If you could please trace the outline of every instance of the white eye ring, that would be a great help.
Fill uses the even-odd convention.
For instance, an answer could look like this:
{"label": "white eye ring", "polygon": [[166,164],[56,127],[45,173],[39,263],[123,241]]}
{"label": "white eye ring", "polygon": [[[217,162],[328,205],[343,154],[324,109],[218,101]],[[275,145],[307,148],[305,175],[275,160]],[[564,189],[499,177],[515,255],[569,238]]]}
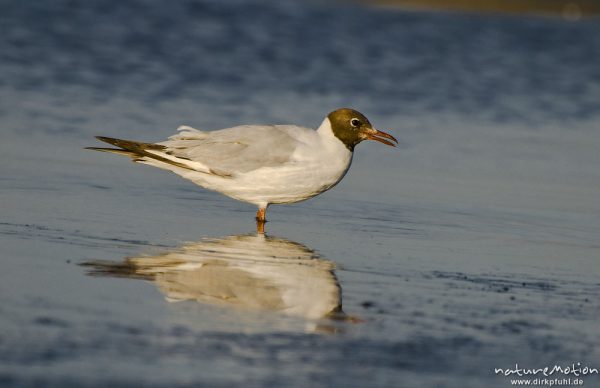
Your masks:
{"label": "white eye ring", "polygon": [[359,119],[355,118],[352,118],[350,121],[351,126],[356,128],[360,126],[361,123]]}

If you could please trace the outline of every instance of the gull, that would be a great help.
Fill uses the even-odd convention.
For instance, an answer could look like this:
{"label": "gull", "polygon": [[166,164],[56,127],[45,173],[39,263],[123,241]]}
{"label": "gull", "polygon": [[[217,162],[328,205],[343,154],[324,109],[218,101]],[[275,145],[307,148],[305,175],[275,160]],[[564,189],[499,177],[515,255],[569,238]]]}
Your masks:
{"label": "gull", "polygon": [[258,228],[263,230],[268,206],[272,204],[288,204],[307,200],[332,188],[345,176],[351,164],[355,147],[364,140],[374,140],[393,147],[398,142],[392,135],[374,128],[363,114],[353,109],[343,108],[330,112],[316,130],[293,125],[244,125],[213,131],[201,131],[188,126],[179,127],[178,132],[162,142],[150,143],[97,136],[101,140],[117,148],[86,147],[87,149],[129,156],[133,162],[149,165],[173,172],[204,188],[218,192],[235,199],[253,204],[258,207],[256,218]]}

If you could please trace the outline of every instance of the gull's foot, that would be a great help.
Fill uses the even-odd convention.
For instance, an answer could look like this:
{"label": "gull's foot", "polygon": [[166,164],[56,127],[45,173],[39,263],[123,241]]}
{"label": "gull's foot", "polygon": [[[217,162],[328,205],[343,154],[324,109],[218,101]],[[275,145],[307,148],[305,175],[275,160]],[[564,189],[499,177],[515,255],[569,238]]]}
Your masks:
{"label": "gull's foot", "polygon": [[266,208],[259,208],[259,209],[256,214],[256,221],[257,233],[264,234],[264,228],[266,221],[267,223],[266,216]]}
{"label": "gull's foot", "polygon": [[256,216],[256,221],[264,223],[267,222],[266,217],[266,208],[261,208],[257,211]]}

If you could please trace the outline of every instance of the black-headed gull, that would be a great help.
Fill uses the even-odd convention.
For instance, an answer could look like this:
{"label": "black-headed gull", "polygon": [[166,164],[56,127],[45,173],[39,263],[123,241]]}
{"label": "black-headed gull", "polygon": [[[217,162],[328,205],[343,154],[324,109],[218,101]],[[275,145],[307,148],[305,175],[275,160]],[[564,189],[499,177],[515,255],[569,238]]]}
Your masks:
{"label": "black-headed gull", "polygon": [[219,192],[235,199],[253,204],[258,207],[256,218],[259,224],[266,222],[266,209],[271,204],[293,203],[309,199],[335,186],[344,176],[350,167],[355,146],[364,140],[375,140],[393,147],[397,141],[392,135],[375,129],[364,115],[354,109],[342,108],[329,113],[317,130],[293,125],[246,125],[206,132],[186,126],[178,127],[178,132],[166,141],[158,143],[147,143],[104,137],[96,138],[119,148],[107,148],[89,147],[88,149],[125,155],[131,157],[133,161],[171,171],[205,188]]}

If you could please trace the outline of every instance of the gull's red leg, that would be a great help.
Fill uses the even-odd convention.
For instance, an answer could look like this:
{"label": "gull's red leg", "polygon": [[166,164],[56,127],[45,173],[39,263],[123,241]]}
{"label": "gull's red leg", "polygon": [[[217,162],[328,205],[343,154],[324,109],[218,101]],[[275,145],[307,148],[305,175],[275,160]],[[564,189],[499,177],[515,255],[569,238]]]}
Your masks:
{"label": "gull's red leg", "polygon": [[266,218],[266,208],[259,208],[259,209],[256,214],[256,220],[259,222],[263,222],[263,223],[267,221]]}
{"label": "gull's red leg", "polygon": [[257,233],[264,234],[264,226],[266,222],[266,209],[264,208],[259,208],[256,215],[256,221]]}

